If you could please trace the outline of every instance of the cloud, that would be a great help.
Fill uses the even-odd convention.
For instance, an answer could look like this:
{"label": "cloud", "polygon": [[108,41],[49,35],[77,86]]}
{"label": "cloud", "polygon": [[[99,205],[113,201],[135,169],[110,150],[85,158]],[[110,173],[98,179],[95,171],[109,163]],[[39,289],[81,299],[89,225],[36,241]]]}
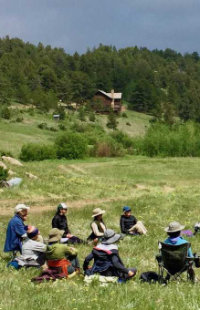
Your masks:
{"label": "cloud", "polygon": [[76,51],[80,52],[84,52],[87,48],[96,46],[100,43],[111,45],[115,45],[117,48],[136,45],[141,46],[146,46],[151,49],[156,48],[165,48],[169,47],[182,52],[192,51],[196,50],[200,52],[200,44],[197,39],[200,28],[199,14],[200,4],[200,0],[175,0],[171,1],[161,0],[75,0],[8,0],[10,1],[1,0],[0,23],[0,36],[10,35],[12,37],[18,37],[36,44],[40,41],[45,44],[50,44],[54,47],[56,46],[65,48],[67,52],[72,53]]}

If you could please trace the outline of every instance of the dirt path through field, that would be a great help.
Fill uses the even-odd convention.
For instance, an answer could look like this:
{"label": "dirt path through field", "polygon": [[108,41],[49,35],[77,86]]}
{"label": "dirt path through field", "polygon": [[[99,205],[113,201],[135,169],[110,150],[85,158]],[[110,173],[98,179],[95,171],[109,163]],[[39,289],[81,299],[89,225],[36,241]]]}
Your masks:
{"label": "dirt path through field", "polygon": [[[81,208],[90,205],[97,205],[105,203],[107,203],[119,200],[123,200],[126,198],[124,197],[121,196],[112,198],[94,199],[89,199],[73,201],[68,201],[69,208]],[[0,201],[1,202],[0,215],[3,216],[12,215],[13,213],[13,208],[17,203],[19,202],[17,201],[13,199],[14,200],[6,200]],[[31,213],[40,213],[55,210],[55,204],[51,205],[52,204],[44,204],[43,206],[39,205],[31,206]],[[3,202],[5,206],[12,203],[13,207],[8,207],[3,207]],[[39,200],[42,201],[42,199]]]}

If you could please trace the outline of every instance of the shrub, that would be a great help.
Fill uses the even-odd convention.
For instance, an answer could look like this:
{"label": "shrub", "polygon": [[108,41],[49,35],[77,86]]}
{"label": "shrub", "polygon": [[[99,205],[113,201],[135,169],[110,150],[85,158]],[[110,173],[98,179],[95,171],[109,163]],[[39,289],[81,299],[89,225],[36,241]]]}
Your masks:
{"label": "shrub", "polygon": [[86,116],[85,109],[82,107],[81,107],[78,112],[78,116],[81,121],[85,121],[86,120],[85,117]]}
{"label": "shrub", "polygon": [[118,122],[117,122],[115,114],[112,112],[111,111],[108,115],[108,120],[106,126],[107,124],[107,127],[114,130],[117,129]]}
{"label": "shrub", "polygon": [[114,140],[123,145],[123,147],[127,149],[132,147],[133,145],[133,139],[127,135],[128,134],[121,132],[123,131],[116,131],[111,134],[111,135]]}
{"label": "shrub", "polygon": [[58,126],[60,130],[64,130],[62,131],[66,130],[66,128],[64,124],[59,124]]}
{"label": "shrub", "polygon": [[23,117],[17,117],[16,120],[16,122],[22,122],[23,121]]}
{"label": "shrub", "polygon": [[200,156],[200,126],[194,123],[176,124],[171,126],[165,124],[157,123],[152,125],[148,130],[144,138],[143,137],[134,142],[137,146],[137,153],[153,157],[154,156]]}
{"label": "shrub", "polygon": [[38,124],[38,128],[43,129],[48,129],[47,123],[43,122],[45,123],[42,123]]}
{"label": "shrub", "polygon": [[96,118],[95,113],[91,112],[89,115],[89,119],[91,122],[95,122]]}
{"label": "shrub", "polygon": [[30,143],[30,144],[23,145],[20,155],[20,159],[24,161],[39,161],[47,159],[55,159],[56,157],[56,150],[54,146],[50,145],[43,145]]}
{"label": "shrub", "polygon": [[126,113],[127,112],[124,112],[120,115],[124,118],[128,118],[128,117]]}
{"label": "shrub", "polygon": [[1,113],[1,117],[8,120],[11,118],[11,113],[9,108],[8,107],[4,107],[3,109],[2,107]]}
{"label": "shrub", "polygon": [[55,142],[56,147],[57,151],[57,157],[60,158],[66,158],[70,159],[83,158],[87,153],[87,142],[85,138],[81,135],[77,133],[73,133],[69,132],[68,133],[57,138]]}
{"label": "shrub", "polygon": [[49,130],[54,132],[59,131],[54,127],[48,127],[50,128],[46,128],[49,129]]}
{"label": "shrub", "polygon": [[4,169],[4,168],[0,166],[0,183],[2,181],[6,181],[8,177],[8,169]]}
{"label": "shrub", "polygon": [[125,152],[124,151],[121,145],[113,140],[112,138],[107,137],[107,138],[103,140],[96,143],[93,150],[93,155],[97,157],[108,157],[123,156]]}
{"label": "shrub", "polygon": [[131,126],[131,123],[130,122],[126,122],[127,127],[128,126]]}

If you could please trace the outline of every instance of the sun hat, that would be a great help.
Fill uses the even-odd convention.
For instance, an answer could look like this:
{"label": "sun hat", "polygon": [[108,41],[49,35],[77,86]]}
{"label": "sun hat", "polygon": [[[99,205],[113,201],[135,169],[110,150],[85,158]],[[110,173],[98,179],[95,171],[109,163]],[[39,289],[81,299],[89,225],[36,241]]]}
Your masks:
{"label": "sun hat", "polygon": [[27,232],[28,238],[30,238],[31,239],[39,234],[39,232],[38,228],[37,228],[34,226],[28,226],[28,228]]}
{"label": "sun hat", "polygon": [[127,212],[131,211],[131,208],[128,206],[124,206],[123,208],[123,212]]}
{"label": "sun hat", "polygon": [[117,234],[113,231],[115,230],[110,229],[106,229],[108,230],[105,230],[102,243],[105,244],[109,245],[110,244],[114,243],[121,239],[123,237],[119,234]]}
{"label": "sun hat", "polygon": [[49,237],[48,242],[56,242],[60,241],[61,238],[64,233],[64,230],[59,230],[58,228],[55,228],[51,229],[49,233]]}
{"label": "sun hat", "polygon": [[167,226],[164,230],[168,233],[172,233],[180,231],[184,229],[186,227],[182,225],[178,222],[174,221],[175,222],[171,222],[168,227]]}
{"label": "sun hat", "polygon": [[57,209],[58,211],[63,209],[67,210],[68,208],[68,206],[63,202],[61,203],[57,206]]}
{"label": "sun hat", "polygon": [[99,209],[101,208],[97,208],[93,210],[93,214],[92,217],[96,217],[97,216],[105,213],[105,210]]}
{"label": "sun hat", "polygon": [[17,204],[14,210],[15,215],[16,214],[22,211],[23,210],[28,210],[31,208],[24,204]]}

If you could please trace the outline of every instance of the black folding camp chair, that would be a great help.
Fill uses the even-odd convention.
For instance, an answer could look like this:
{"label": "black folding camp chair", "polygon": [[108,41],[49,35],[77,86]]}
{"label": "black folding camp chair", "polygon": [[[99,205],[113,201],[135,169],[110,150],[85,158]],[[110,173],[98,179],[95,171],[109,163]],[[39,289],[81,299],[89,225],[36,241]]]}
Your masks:
{"label": "black folding camp chair", "polygon": [[191,280],[193,283],[195,280],[195,275],[194,271],[192,267],[193,263],[193,258],[187,256],[189,247],[191,246],[190,243],[187,243],[179,245],[171,245],[160,242],[159,243],[160,255],[157,255],[156,258],[158,262],[159,274],[161,281],[167,282],[168,281],[172,278],[176,280],[181,278],[181,274],[184,272],[188,273],[187,274],[187,280]]}

